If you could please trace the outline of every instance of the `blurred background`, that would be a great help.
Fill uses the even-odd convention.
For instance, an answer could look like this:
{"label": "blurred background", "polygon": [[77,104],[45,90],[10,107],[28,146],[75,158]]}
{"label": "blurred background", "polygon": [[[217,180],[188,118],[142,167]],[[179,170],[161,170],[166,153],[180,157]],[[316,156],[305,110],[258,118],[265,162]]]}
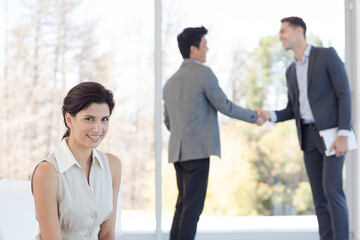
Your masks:
{"label": "blurred background", "polygon": [[[155,230],[155,133],[154,129],[155,71],[154,2],[147,0],[118,1],[104,0],[0,0],[0,155],[0,179],[29,180],[35,165],[54,151],[65,130],[61,114],[62,101],[69,88],[82,81],[97,81],[113,91],[116,99],[116,107],[110,121],[111,130],[99,149],[115,154],[123,161],[122,197],[122,230]],[[162,0],[162,68],[163,84],[178,69],[182,61],[175,37],[186,27],[205,26],[209,31],[207,37],[209,49],[206,65],[210,66],[219,79],[220,85],[231,100],[243,107],[254,109],[260,107],[270,110],[282,109],[287,103],[285,75],[286,67],[292,62],[292,53],[284,51],[278,37],[282,17],[301,16],[307,24],[307,40],[315,46],[333,46],[343,60],[345,52],[344,15],[344,1],[338,0],[297,1],[291,0],[255,0],[249,1],[227,0]],[[202,220],[218,217],[304,215],[313,215],[314,211],[311,194],[293,121],[274,125],[270,123],[258,127],[220,115],[222,154],[222,159],[212,158],[208,191]],[[167,163],[167,146],[169,134],[163,125],[162,134],[162,199],[163,229],[169,230],[177,194],[176,180],[173,165]]]}

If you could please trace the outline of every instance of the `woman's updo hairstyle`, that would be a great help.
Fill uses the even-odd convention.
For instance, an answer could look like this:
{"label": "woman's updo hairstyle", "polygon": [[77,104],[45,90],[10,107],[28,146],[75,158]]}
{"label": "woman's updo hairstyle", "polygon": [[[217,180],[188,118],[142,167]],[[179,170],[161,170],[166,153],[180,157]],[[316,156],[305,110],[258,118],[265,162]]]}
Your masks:
{"label": "woman's updo hairstyle", "polygon": [[82,82],[73,87],[68,93],[64,99],[62,109],[62,113],[65,125],[68,128],[62,138],[69,137],[70,133],[70,128],[66,125],[65,114],[68,113],[72,116],[75,117],[77,113],[84,109],[88,107],[93,103],[99,103],[97,104],[105,103],[109,106],[110,116],[115,105],[112,92],[99,83],[95,82]]}

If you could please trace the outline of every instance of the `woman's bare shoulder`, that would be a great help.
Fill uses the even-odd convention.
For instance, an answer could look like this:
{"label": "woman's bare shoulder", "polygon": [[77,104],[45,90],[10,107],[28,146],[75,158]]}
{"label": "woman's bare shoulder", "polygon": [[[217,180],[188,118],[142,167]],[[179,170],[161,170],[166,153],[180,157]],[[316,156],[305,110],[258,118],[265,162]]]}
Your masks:
{"label": "woman's bare shoulder", "polygon": [[32,179],[32,183],[33,187],[32,187],[35,191],[37,186],[40,188],[50,188],[57,187],[58,185],[58,181],[57,172],[55,168],[50,162],[44,161],[38,165],[34,171]]}
{"label": "woman's bare shoulder", "polygon": [[114,155],[109,153],[106,153],[107,156],[109,160],[110,168],[115,170],[119,170],[121,171],[122,164],[120,159]]}

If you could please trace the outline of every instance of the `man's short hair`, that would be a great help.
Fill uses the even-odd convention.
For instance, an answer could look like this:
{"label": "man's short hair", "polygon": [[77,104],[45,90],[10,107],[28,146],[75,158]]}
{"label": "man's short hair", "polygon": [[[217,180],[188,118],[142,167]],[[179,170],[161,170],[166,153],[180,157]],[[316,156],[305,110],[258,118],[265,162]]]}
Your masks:
{"label": "man's short hair", "polygon": [[185,29],[177,36],[178,46],[181,53],[184,59],[190,57],[190,47],[193,46],[199,48],[200,43],[203,36],[207,34],[208,30],[205,27],[202,26],[200,27],[191,28],[191,27]]}
{"label": "man's short hair", "polygon": [[305,39],[306,37],[306,25],[302,18],[291,16],[293,17],[287,17],[282,19],[281,22],[281,23],[286,22],[288,22],[290,26],[292,26],[294,28],[301,27],[303,30],[303,34]]}

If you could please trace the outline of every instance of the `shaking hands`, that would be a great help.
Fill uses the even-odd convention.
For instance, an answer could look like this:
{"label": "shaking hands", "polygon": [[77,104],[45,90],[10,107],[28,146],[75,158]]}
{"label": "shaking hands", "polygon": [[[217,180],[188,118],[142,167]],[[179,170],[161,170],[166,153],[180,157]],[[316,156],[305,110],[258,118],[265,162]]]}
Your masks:
{"label": "shaking hands", "polygon": [[254,111],[256,111],[258,118],[257,122],[255,123],[259,126],[263,125],[266,121],[270,120],[271,116],[269,111],[266,111],[262,109],[257,109]]}

